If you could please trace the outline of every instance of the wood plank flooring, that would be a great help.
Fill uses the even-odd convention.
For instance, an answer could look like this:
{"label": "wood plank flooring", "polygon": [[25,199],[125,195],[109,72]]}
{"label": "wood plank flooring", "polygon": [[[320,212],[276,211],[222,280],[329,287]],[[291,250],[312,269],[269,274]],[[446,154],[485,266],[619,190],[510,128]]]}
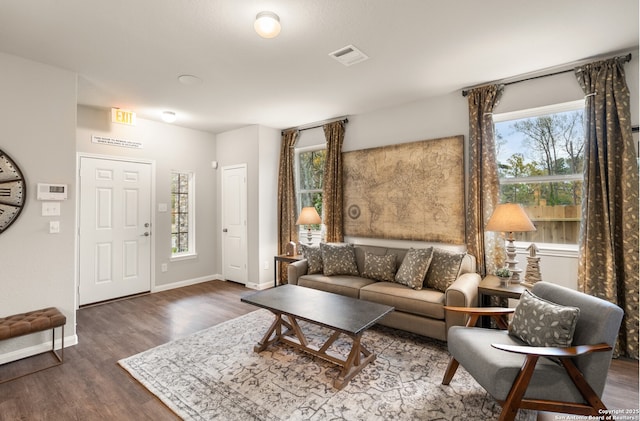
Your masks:
{"label": "wood plank flooring", "polygon": [[[57,420],[177,420],[176,416],[142,386],[117,365],[118,360],[255,310],[253,306],[240,302],[240,297],[255,292],[233,282],[211,281],[205,283],[80,309],[77,314],[79,344],[65,349],[65,364],[0,385],[0,420]],[[638,361],[614,360],[604,394],[605,404],[612,408],[638,408]],[[0,379],[4,379],[25,371],[52,363],[52,357],[49,353],[0,366]],[[541,414],[540,421],[559,420],[558,414]]]}

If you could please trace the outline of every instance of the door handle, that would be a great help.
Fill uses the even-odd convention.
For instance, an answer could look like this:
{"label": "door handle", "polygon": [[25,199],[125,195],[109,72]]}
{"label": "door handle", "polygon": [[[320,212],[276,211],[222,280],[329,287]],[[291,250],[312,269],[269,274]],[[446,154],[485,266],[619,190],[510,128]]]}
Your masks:
{"label": "door handle", "polygon": [[225,228],[223,229],[223,233],[225,233],[229,231],[227,230],[229,229]]}
{"label": "door handle", "polygon": [[150,233],[149,232],[145,232],[140,236],[144,236],[146,237],[150,236]]}

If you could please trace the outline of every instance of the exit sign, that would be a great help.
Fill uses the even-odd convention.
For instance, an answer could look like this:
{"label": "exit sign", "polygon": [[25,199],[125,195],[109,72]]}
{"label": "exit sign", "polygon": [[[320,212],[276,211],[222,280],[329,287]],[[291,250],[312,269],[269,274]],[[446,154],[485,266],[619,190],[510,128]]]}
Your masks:
{"label": "exit sign", "polygon": [[112,108],[111,115],[111,122],[116,123],[134,126],[136,125],[136,116],[135,112],[116,108]]}

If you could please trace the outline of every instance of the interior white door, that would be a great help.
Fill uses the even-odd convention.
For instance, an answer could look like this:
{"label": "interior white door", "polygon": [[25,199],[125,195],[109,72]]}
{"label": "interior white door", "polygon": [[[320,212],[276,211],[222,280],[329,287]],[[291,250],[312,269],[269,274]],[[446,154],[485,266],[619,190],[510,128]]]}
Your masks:
{"label": "interior white door", "polygon": [[247,186],[246,177],[247,169],[245,165],[222,167],[222,209],[223,275],[224,279],[246,284],[248,276],[247,251]]}
{"label": "interior white door", "polygon": [[151,287],[151,165],[144,163],[84,157],[80,158],[80,190],[79,265],[79,305],[88,304],[148,291]]}

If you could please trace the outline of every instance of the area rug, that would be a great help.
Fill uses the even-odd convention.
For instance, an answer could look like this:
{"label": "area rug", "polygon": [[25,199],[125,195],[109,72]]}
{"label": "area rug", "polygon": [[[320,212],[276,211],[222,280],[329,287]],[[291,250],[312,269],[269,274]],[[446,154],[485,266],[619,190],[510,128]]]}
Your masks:
{"label": "area rug", "polygon": [[[339,367],[283,345],[272,346],[259,354],[252,350],[273,321],[273,315],[266,310],[258,310],[243,316],[119,361],[120,365],[179,416],[186,420],[367,420],[490,420],[498,418],[500,407],[461,366],[449,386],[442,385],[441,380],[449,359],[445,343],[405,332],[377,326],[365,332],[362,343],[377,354],[377,359],[366,367],[342,390],[333,389],[332,382],[339,372]],[[301,322],[302,327],[311,343],[321,344],[320,338],[327,338],[328,329]],[[349,346],[347,340],[338,340],[331,349],[336,353],[346,354]],[[536,413],[520,411],[517,420],[536,420]]]}

